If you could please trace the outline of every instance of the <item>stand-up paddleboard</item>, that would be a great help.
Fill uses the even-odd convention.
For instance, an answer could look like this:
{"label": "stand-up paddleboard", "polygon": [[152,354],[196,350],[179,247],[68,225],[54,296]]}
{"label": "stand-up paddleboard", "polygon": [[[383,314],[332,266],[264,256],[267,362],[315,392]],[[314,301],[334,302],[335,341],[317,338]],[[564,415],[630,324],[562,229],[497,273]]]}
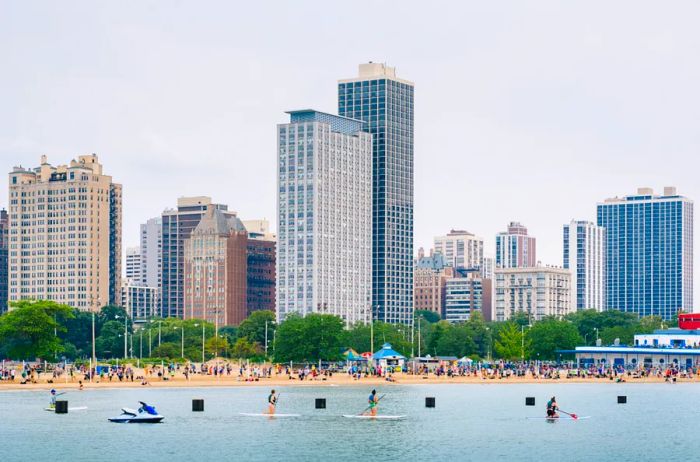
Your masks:
{"label": "stand-up paddleboard", "polygon": [[390,420],[398,420],[403,419],[407,417],[406,415],[379,415],[375,416],[367,415],[342,415],[346,418],[365,419]]}
{"label": "stand-up paddleboard", "polygon": [[[70,407],[69,406],[68,411],[73,411],[86,410],[89,408],[86,406],[82,406],[78,407]],[[45,408],[46,411],[55,412],[55,408],[49,407]]]}
{"label": "stand-up paddleboard", "polygon": [[265,413],[239,413],[240,415],[250,417],[266,417],[270,418],[281,417],[300,417],[300,414],[283,414],[277,413],[273,414]]}
{"label": "stand-up paddleboard", "polygon": [[588,419],[592,416],[579,416],[575,419],[569,416],[552,417],[548,417],[544,416],[542,417],[538,416],[535,416],[531,417],[527,417],[527,419],[542,420],[549,420],[553,421],[562,420],[577,420]]}

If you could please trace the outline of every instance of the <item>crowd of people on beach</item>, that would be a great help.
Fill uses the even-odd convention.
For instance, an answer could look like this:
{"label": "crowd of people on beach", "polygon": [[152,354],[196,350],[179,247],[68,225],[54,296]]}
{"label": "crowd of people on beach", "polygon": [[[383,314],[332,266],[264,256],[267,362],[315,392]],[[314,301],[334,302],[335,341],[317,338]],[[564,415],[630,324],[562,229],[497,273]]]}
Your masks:
{"label": "crowd of people on beach", "polygon": [[4,363],[0,370],[0,382],[36,383],[40,380],[49,383],[64,381],[68,382],[97,380],[101,382],[130,382],[141,381],[141,385],[150,385],[151,380],[166,381],[181,378],[189,380],[196,376],[224,377],[246,382],[257,382],[264,379],[279,378],[302,381],[327,380],[340,371],[355,381],[370,378],[379,378],[392,383],[403,377],[437,378],[446,380],[469,377],[484,380],[507,380],[511,379],[550,380],[577,378],[590,379],[605,379],[620,382],[624,382],[630,379],[655,378],[673,382],[680,378],[693,379],[697,373],[697,368],[681,368],[674,364],[663,367],[659,366],[629,369],[601,364],[578,367],[572,363],[558,364],[537,361],[509,362],[505,361],[461,363],[444,361],[436,364],[405,363],[403,367],[381,365],[371,366],[367,362],[306,364],[256,364],[245,362],[235,363],[223,360],[218,362],[177,364],[173,363],[154,364],[136,368],[132,364],[91,367],[84,365],[75,365],[35,363]]}

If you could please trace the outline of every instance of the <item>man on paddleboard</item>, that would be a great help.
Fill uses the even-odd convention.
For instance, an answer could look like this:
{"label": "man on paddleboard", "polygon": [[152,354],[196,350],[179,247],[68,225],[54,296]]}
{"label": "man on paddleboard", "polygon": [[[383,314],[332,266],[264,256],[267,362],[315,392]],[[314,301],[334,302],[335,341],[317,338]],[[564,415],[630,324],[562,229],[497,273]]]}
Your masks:
{"label": "man on paddleboard", "polygon": [[51,396],[50,400],[50,404],[49,407],[53,409],[56,405],[56,391],[55,389],[51,389],[50,392]]}
{"label": "man on paddleboard", "polygon": [[557,418],[559,417],[558,413],[557,415],[558,405],[555,397],[552,397],[547,403],[547,409],[546,413],[548,418]]}
{"label": "man on paddleboard", "polygon": [[378,398],[376,394],[376,390],[374,388],[368,398],[369,411],[371,416],[374,417],[377,415]]}
{"label": "man on paddleboard", "polygon": [[273,389],[268,397],[268,405],[269,403],[268,413],[272,415],[273,414],[275,413],[275,409],[277,401],[277,397],[274,389]]}

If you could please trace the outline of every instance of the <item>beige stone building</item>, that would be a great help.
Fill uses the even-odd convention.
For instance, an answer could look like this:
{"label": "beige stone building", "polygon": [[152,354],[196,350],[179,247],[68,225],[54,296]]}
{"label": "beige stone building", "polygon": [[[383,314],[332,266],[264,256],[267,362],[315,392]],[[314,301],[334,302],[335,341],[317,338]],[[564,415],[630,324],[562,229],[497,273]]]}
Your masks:
{"label": "beige stone building", "polygon": [[493,321],[505,321],[509,319],[519,311],[527,313],[532,321],[539,320],[547,316],[562,317],[576,310],[571,301],[571,273],[567,269],[552,267],[537,266],[528,268],[499,268],[495,270],[495,281],[494,285],[495,297],[493,316]]}
{"label": "beige stone building", "polygon": [[14,167],[9,176],[9,301],[24,299],[45,299],[52,300],[85,310],[96,310],[108,303],[118,304],[120,300],[122,202],[122,185],[113,183],[111,176],[105,175],[96,154],[80,156],[68,165],[51,166],[42,155],[40,166],[33,168]]}

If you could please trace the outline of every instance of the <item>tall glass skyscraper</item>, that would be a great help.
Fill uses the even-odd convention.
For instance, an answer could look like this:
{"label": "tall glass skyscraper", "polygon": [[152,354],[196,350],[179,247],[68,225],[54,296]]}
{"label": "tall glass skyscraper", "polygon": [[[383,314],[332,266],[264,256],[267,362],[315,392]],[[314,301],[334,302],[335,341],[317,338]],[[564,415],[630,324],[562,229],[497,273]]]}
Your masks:
{"label": "tall glass skyscraper", "polygon": [[640,188],[636,195],[609,199],[597,205],[597,223],[606,228],[606,290],[607,308],[636,313],[642,316],[655,315],[674,320],[680,310],[692,313],[693,307],[693,202],[688,198],[678,195],[674,187],[666,187],[663,195],[654,195],[650,188]]}
{"label": "tall glass skyscraper", "polygon": [[413,323],[413,256],[414,132],[414,83],[396,77],[395,69],[379,63],[360,64],[358,77],[339,81],[338,86],[339,115],[363,121],[365,130],[373,135],[372,192],[372,309],[374,319],[394,323]]}

